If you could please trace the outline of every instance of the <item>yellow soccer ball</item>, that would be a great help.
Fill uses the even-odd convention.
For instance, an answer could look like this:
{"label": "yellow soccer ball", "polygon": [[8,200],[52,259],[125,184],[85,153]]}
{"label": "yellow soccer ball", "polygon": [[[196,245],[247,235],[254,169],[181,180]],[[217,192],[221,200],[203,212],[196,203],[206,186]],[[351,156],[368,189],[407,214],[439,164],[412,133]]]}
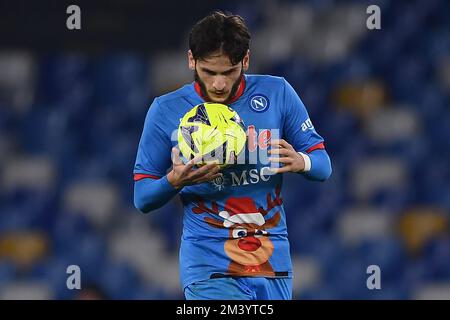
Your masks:
{"label": "yellow soccer ball", "polygon": [[180,123],[178,131],[178,140],[179,148],[184,158],[189,161],[195,157],[201,155],[203,160],[197,164],[199,166],[211,163],[215,163],[223,167],[231,164],[235,164],[239,155],[243,150],[245,146],[247,137],[244,124],[235,110],[226,105],[217,103],[203,103],[194,107],[184,115]]}

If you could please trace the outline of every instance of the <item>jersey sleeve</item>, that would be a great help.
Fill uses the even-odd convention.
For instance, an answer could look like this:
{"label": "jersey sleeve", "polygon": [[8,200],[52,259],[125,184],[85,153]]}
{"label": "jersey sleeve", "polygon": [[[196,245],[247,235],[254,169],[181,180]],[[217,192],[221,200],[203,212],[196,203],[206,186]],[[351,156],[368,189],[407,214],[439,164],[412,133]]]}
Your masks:
{"label": "jersey sleeve", "polygon": [[284,79],[284,97],[283,130],[283,138],[291,144],[297,152],[309,153],[317,149],[324,149],[324,140],[316,131],[309,116],[305,106],[298,95],[290,84]]}
{"label": "jersey sleeve", "polygon": [[171,158],[171,151],[172,145],[169,136],[163,129],[164,117],[161,116],[161,107],[157,99],[155,99],[147,112],[143,130],[138,147],[137,155],[133,172],[135,181],[148,177],[156,179],[160,178],[165,175],[167,171],[172,165]]}

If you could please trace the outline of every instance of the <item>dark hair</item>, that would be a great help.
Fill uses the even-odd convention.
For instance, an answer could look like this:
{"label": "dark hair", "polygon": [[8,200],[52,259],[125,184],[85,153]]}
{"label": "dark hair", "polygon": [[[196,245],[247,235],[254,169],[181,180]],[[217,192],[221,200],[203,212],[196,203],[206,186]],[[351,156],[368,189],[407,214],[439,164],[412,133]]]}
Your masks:
{"label": "dark hair", "polygon": [[195,60],[207,58],[213,52],[220,50],[229,57],[231,64],[234,65],[242,61],[249,48],[250,39],[251,37],[242,17],[235,15],[227,15],[219,11],[216,11],[202,19],[193,26],[189,35],[189,47]]}

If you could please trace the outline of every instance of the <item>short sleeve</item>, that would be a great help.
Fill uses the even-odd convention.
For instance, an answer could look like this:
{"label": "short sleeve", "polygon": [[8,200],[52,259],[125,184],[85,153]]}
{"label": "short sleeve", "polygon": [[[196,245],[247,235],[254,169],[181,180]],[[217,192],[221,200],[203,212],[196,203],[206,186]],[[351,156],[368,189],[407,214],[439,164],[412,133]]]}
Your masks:
{"label": "short sleeve", "polygon": [[298,95],[290,84],[284,79],[284,92],[283,135],[284,139],[288,141],[294,148],[297,152],[309,152],[313,149],[320,149],[324,148],[323,143],[323,139],[316,131],[309,116],[305,106]]}
{"label": "short sleeve", "polygon": [[161,115],[160,105],[155,98],[147,113],[142,134],[140,140],[138,148],[136,160],[133,173],[136,175],[141,174],[154,176],[154,178],[158,178],[164,176],[172,164],[171,159],[171,151],[172,145],[169,137],[165,132],[162,127],[164,119]]}

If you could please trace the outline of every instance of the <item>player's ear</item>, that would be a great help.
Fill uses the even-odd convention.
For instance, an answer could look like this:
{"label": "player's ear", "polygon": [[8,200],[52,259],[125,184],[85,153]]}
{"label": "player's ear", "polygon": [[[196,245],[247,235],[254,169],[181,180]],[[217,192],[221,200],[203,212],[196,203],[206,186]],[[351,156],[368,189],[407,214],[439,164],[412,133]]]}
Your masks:
{"label": "player's ear", "polygon": [[192,50],[188,50],[188,61],[189,69],[191,70],[195,70],[195,60],[191,51]]}
{"label": "player's ear", "polygon": [[247,71],[249,67],[250,50],[248,50],[242,61],[243,63],[243,71]]}

